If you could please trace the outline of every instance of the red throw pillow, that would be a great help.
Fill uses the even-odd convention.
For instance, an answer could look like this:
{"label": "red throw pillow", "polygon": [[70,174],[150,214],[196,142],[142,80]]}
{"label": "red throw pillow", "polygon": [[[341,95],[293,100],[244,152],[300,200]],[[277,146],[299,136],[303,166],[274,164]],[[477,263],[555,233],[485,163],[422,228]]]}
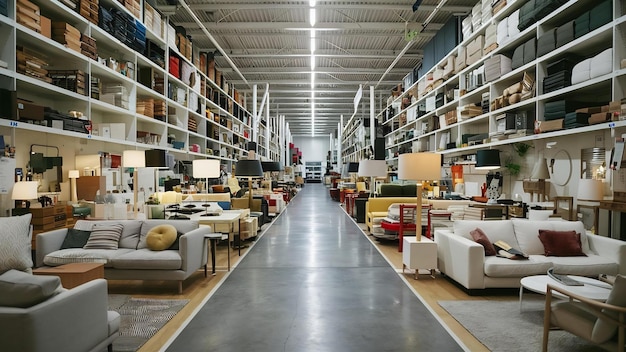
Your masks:
{"label": "red throw pillow", "polygon": [[496,252],[495,248],[484,232],[479,228],[476,228],[476,229],[470,232],[470,234],[474,240],[476,242],[480,244],[484,247],[485,255],[486,256],[495,256]]}
{"label": "red throw pillow", "polygon": [[545,256],[587,256],[582,250],[581,239],[580,240],[581,235],[575,231],[562,231],[544,230],[540,229],[538,236],[544,247],[544,252]]}

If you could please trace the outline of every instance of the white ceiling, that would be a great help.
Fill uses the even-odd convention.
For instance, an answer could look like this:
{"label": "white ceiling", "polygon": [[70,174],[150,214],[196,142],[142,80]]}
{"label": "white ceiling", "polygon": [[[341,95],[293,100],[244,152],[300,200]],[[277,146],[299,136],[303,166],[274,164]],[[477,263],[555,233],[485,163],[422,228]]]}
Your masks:
{"label": "white ceiling", "polygon": [[[358,115],[369,116],[369,87],[374,85],[376,112],[384,105],[391,89],[399,84],[412,69],[421,62],[423,48],[441,26],[453,16],[468,13],[477,0],[447,0],[438,11],[434,10],[441,0],[424,0],[416,12],[411,9],[416,0],[338,1],[318,1],[316,3],[316,55],[314,99],[315,113],[314,135],[327,135],[335,132],[341,115],[347,120],[354,112],[354,98],[360,84],[364,91],[362,102],[358,110]],[[309,1],[269,0],[180,0],[178,5],[169,5],[167,0],[158,0],[158,8],[170,14],[170,19],[174,24],[184,27],[192,39],[194,48],[204,51],[216,52],[216,66],[236,89],[247,94],[248,111],[252,111],[252,86],[257,84],[259,97],[258,105],[268,83],[270,92],[270,116],[285,115],[293,135],[312,135],[310,38]],[[410,42],[405,39],[406,29],[422,32]],[[423,24],[430,16],[432,21],[422,30]],[[194,17],[207,29],[205,33]]]}

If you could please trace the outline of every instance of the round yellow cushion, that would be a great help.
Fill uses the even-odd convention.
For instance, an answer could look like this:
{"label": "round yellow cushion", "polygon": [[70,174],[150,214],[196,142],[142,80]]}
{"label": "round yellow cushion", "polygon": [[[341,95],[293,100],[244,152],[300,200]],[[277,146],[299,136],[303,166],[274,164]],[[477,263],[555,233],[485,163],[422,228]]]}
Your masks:
{"label": "round yellow cushion", "polygon": [[146,241],[147,247],[151,250],[158,251],[168,249],[175,241],[177,237],[177,229],[172,225],[163,224],[165,225],[159,225],[151,229],[147,234]]}

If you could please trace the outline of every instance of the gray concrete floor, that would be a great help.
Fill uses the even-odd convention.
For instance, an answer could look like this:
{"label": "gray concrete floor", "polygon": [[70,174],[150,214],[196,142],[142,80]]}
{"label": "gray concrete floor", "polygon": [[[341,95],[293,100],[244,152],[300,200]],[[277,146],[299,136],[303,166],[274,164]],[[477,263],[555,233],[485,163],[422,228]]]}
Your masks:
{"label": "gray concrete floor", "polygon": [[166,351],[248,351],[263,352],[296,351],[458,351],[462,349],[363,235],[357,226],[330,197],[327,188],[321,184],[307,184],[272,225]]}

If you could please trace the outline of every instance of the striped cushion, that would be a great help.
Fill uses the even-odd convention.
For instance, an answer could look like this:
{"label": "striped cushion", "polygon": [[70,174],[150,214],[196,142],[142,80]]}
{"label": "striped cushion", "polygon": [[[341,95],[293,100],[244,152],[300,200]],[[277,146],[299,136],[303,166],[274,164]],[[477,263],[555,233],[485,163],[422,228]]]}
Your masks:
{"label": "striped cushion", "polygon": [[92,229],[92,232],[87,242],[83,248],[86,249],[109,249],[114,250],[118,249],[119,241],[124,227],[120,224],[95,224]]}

